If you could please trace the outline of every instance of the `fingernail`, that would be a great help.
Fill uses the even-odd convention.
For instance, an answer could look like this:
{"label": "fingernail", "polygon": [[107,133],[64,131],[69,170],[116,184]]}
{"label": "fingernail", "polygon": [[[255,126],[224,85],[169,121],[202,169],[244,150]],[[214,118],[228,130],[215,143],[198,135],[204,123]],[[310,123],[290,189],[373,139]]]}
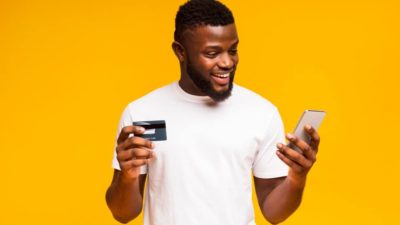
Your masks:
{"label": "fingernail", "polygon": [[293,139],[294,137],[291,133],[287,133],[287,135],[286,135],[288,139]]}
{"label": "fingernail", "polygon": [[139,127],[137,128],[139,132],[144,132],[146,130],[142,127]]}
{"label": "fingernail", "polygon": [[278,143],[277,146],[278,148],[282,148],[284,146],[280,143]]}
{"label": "fingernail", "polygon": [[311,130],[311,125],[310,124],[306,124],[305,127],[307,130]]}
{"label": "fingernail", "polygon": [[155,146],[154,142],[151,142],[151,148],[154,148]]}

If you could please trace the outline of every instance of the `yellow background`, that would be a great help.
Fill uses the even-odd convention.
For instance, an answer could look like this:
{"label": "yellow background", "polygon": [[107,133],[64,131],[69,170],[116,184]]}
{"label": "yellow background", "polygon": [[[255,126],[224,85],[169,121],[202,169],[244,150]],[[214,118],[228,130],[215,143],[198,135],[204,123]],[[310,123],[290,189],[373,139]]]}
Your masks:
{"label": "yellow background", "polygon": [[[173,35],[175,13],[182,1],[130,1],[126,0],[104,1],[0,0],[0,172],[0,224],[66,224],[70,225],[89,224],[116,224],[106,206],[104,195],[112,176],[111,163],[116,127],[123,108],[131,101],[154,89],[180,78],[178,63],[170,47]],[[399,191],[400,151],[398,147],[400,120],[399,100],[400,50],[400,1],[381,0],[349,1],[340,0],[334,1],[232,1],[225,1],[234,13],[240,38],[240,61],[236,81],[269,99],[279,108],[287,130],[292,130],[303,110],[308,108],[323,109],[329,112],[320,130],[322,141],[317,163],[310,173],[302,205],[298,211],[284,223],[288,225],[355,224],[400,224],[399,213],[400,196]],[[257,206],[256,216],[258,224],[265,224]],[[142,224],[140,219],[130,224]]]}

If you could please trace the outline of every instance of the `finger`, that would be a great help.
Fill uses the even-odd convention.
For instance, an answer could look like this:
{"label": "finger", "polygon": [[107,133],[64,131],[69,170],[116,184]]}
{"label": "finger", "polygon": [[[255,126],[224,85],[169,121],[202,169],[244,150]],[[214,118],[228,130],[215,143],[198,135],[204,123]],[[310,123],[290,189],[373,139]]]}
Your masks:
{"label": "finger", "polygon": [[144,148],[144,147],[142,148],[134,148],[128,149],[124,151],[121,151],[117,153],[117,158],[119,162],[126,161],[128,161],[132,159],[138,159],[149,158],[153,157],[153,150],[148,148]]}
{"label": "finger", "polygon": [[289,167],[296,171],[300,171],[302,170],[300,166],[301,165],[299,165],[295,162],[291,160],[288,158],[278,150],[277,152],[276,150],[276,153],[278,157],[279,158]]}
{"label": "finger", "polygon": [[125,140],[121,145],[117,146],[117,149],[123,150],[126,149],[138,147],[145,147],[153,149],[155,146],[153,142],[144,138],[135,136],[133,137],[131,137]]}
{"label": "finger", "polygon": [[138,159],[147,159],[153,157],[153,155],[154,151],[152,149],[146,148],[135,148],[131,153],[132,157]]}
{"label": "finger", "polygon": [[128,170],[130,169],[139,167],[147,164],[149,160],[147,159],[131,159],[133,160],[125,161],[120,163],[120,166],[122,170]]}
{"label": "finger", "polygon": [[288,133],[286,136],[289,141],[296,146],[302,151],[306,158],[311,159],[309,160],[314,160],[315,158],[315,154],[313,150],[310,145],[309,145],[304,141],[296,136],[292,134]]}
{"label": "finger", "polygon": [[128,139],[130,134],[141,134],[146,130],[142,127],[138,126],[133,126],[134,125],[130,126],[126,126],[122,128],[118,138],[117,141],[118,145],[119,144],[123,142],[127,139]]}
{"label": "finger", "polygon": [[305,127],[306,132],[310,135],[311,139],[310,145],[312,149],[314,149],[317,153],[319,145],[320,141],[320,137],[315,128],[308,124]]}
{"label": "finger", "polygon": [[300,166],[304,168],[310,168],[312,164],[304,155],[280,143],[277,146],[280,153],[286,157],[287,158],[296,163]]}

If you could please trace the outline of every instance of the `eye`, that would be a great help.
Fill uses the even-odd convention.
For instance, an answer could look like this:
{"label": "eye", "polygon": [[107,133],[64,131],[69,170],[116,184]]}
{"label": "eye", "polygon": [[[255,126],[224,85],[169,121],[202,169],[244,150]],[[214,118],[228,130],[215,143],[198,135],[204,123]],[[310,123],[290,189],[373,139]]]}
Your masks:
{"label": "eye", "polygon": [[218,54],[218,52],[214,51],[209,51],[211,52],[207,52],[205,53],[206,57],[211,58],[215,58]]}
{"label": "eye", "polygon": [[236,55],[238,50],[235,48],[236,49],[231,49],[229,50],[229,54],[234,55]]}

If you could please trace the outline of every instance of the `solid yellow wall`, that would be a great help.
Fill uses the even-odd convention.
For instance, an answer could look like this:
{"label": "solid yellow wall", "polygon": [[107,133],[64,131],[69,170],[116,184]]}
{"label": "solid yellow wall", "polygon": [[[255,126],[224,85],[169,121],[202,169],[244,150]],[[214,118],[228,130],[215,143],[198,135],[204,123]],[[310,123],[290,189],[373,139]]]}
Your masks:
{"label": "solid yellow wall", "polygon": [[[0,224],[97,224],[116,224],[106,206],[104,195],[112,176],[111,161],[117,124],[121,113],[126,104],[154,89],[179,78],[178,63],[171,50],[175,14],[182,1],[100,1],[1,0],[0,5],[0,98],[1,102],[0,121]],[[329,112],[320,130],[322,141],[317,163],[310,174],[301,208],[285,224],[361,224],[400,224],[398,212],[399,193],[400,151],[396,142],[399,128],[400,40],[399,34],[400,6],[398,1],[382,0],[360,1],[229,1],[224,1],[234,12],[240,38],[240,60],[236,81],[269,99],[279,107],[287,130],[292,130],[303,110],[308,108],[323,109]],[[257,223],[266,224],[256,206]],[[130,224],[142,224],[140,219]]]}

